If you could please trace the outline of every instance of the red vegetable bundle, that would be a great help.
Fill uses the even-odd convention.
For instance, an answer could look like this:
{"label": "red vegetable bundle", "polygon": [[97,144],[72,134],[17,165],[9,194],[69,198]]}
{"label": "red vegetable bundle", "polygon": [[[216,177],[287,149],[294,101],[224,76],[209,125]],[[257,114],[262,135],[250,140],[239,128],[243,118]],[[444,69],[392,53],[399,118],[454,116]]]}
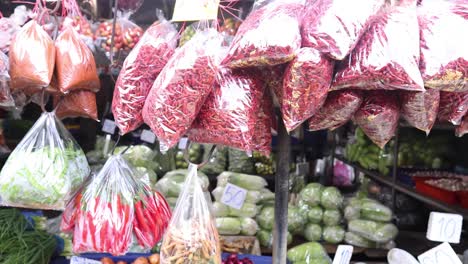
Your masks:
{"label": "red vegetable bundle", "polygon": [[383,9],[358,43],[355,49],[351,53],[348,59],[340,63],[332,88],[334,90],[345,88],[349,88],[368,89],[372,90],[379,89],[385,89],[389,90],[400,89],[414,91],[424,91],[423,81],[419,69],[420,43],[418,22],[415,8],[407,6],[390,6]]}
{"label": "red vegetable bundle", "polygon": [[414,127],[426,132],[428,135],[436,120],[439,108],[440,96],[440,91],[432,89],[428,89],[424,92],[408,92],[404,91],[400,93],[401,105],[401,115],[408,123]]}
{"label": "red vegetable bundle", "polygon": [[314,131],[328,129],[333,130],[341,126],[351,119],[360,106],[363,100],[362,95],[359,91],[347,90],[341,91],[334,91],[329,93],[325,102],[318,112],[309,119],[309,130]]}
{"label": "red vegetable bundle", "polygon": [[462,122],[456,129],[455,133],[457,137],[461,137],[467,133],[468,133],[468,115],[465,115],[465,116],[462,121]]}
{"label": "red vegetable bundle", "polygon": [[446,121],[450,122],[455,125],[459,125],[465,115],[468,111],[468,92],[440,92],[440,103],[438,115],[438,119],[442,121]]}
{"label": "red vegetable bundle", "polygon": [[320,52],[311,48],[302,48],[297,52],[297,56],[288,66],[284,76],[282,90],[279,97],[281,107],[281,111],[286,128],[288,132],[293,130],[316,113],[324,103],[332,80],[334,64],[332,60],[325,56],[320,54]]}
{"label": "red vegetable bundle", "polygon": [[256,66],[271,66],[281,64],[290,61],[294,58],[296,50],[300,48],[301,43],[300,28],[302,13],[304,6],[300,1],[286,1],[278,0],[253,11],[241,25],[233,41],[228,54],[222,63],[232,68],[238,68]]}
{"label": "red vegetable bundle", "polygon": [[119,128],[121,134],[125,134],[139,127],[143,122],[142,111],[145,101],[152,86],[155,80],[174,52],[177,44],[177,31],[172,24],[164,20],[162,20],[155,23],[146,30],[141,39],[125,60],[116,83],[112,103],[112,109],[116,124]]}
{"label": "red vegetable bundle", "polygon": [[369,0],[359,1],[359,8],[356,7],[356,2],[345,0],[307,0],[311,3],[308,3],[302,24],[302,44],[306,47],[312,47],[336,60],[342,60],[353,50],[356,44],[385,2],[382,0]]}
{"label": "red vegetable bundle", "polygon": [[60,100],[60,96],[54,96],[54,105],[57,106],[56,113],[58,118],[62,119],[67,118],[73,118],[78,117],[89,118],[98,121],[96,100],[96,96],[94,92],[83,90],[70,92],[61,99]]}
{"label": "red vegetable bundle", "polygon": [[390,92],[384,91],[376,91],[374,92],[369,92],[364,99],[362,104],[354,116],[354,121],[373,142],[381,148],[383,148],[388,141],[394,136],[399,120],[399,108],[398,99],[396,95]]}
{"label": "red vegetable bundle", "polygon": [[143,110],[143,118],[146,124],[148,124],[160,141],[162,150],[167,149],[175,145],[183,135],[187,132],[214,86],[216,73],[216,68],[218,51],[221,46],[222,38],[215,30],[210,29],[205,31],[197,33],[193,38],[182,47],[178,49],[169,61],[155,81],[145,103]]}
{"label": "red vegetable bundle", "polygon": [[432,1],[424,1],[422,6],[419,9],[419,20],[421,32],[421,62],[420,66],[425,86],[431,88],[446,91],[468,91],[468,39],[465,34],[460,34],[460,32],[468,32],[468,19],[457,12],[463,12],[468,16],[468,6],[463,3],[455,1],[437,0]]}

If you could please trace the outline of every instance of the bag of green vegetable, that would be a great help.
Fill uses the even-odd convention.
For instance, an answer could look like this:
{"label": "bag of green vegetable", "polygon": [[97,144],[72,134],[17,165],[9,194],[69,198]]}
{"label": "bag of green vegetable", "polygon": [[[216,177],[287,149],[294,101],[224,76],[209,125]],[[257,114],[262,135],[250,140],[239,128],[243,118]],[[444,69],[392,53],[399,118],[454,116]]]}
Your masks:
{"label": "bag of green vegetable", "polygon": [[246,203],[245,202],[241,208],[242,209],[236,209],[232,207],[229,208],[229,216],[240,217],[254,217],[256,216],[258,212],[258,207],[254,204]]}
{"label": "bag of green vegetable", "polygon": [[275,194],[273,192],[266,188],[262,188],[260,191],[260,203],[265,203],[271,201],[275,199]]}
{"label": "bag of green vegetable", "polygon": [[141,180],[146,184],[149,186],[155,186],[155,185],[157,181],[157,177],[156,173],[152,170],[148,169],[145,167],[135,167],[136,174],[135,175],[136,178]]}
{"label": "bag of green vegetable", "polygon": [[344,227],[336,225],[338,226],[328,226],[323,229],[323,237],[324,241],[329,242],[327,243],[337,244],[344,240],[345,232]]}
{"label": "bag of green vegetable", "polygon": [[219,234],[224,235],[239,235],[242,229],[241,226],[241,222],[239,218],[231,217],[218,217],[220,218],[216,218],[216,227],[218,230]]}
{"label": "bag of green vegetable", "polygon": [[214,216],[217,217],[225,217],[229,216],[229,207],[226,205],[222,203],[218,202],[214,202],[212,207]]}
{"label": "bag of green vegetable", "polygon": [[394,239],[398,233],[398,230],[396,226],[390,223],[381,223],[373,221],[367,220],[355,219],[357,220],[351,220],[348,224],[348,230],[361,236],[372,241],[380,243],[385,243],[389,241]]}
{"label": "bag of green vegetable", "polygon": [[342,218],[341,213],[339,210],[330,209],[326,209],[323,213],[323,222],[325,226],[332,226],[337,225],[341,222]]}
{"label": "bag of green vegetable", "polygon": [[295,247],[288,250],[287,255],[288,260],[294,263],[324,263],[331,264],[332,262],[330,258],[325,250],[321,244],[316,242],[308,242]]}
{"label": "bag of green vegetable", "polygon": [[307,213],[307,219],[309,223],[313,223],[317,224],[321,223],[324,217],[323,209],[321,207],[317,206],[309,208],[309,209]]}
{"label": "bag of green vegetable", "polygon": [[267,186],[267,183],[265,179],[261,177],[253,175],[239,173],[227,171],[222,173],[218,176],[218,186],[224,186],[228,183],[230,183],[238,186],[248,190],[260,190]]}
{"label": "bag of green vegetable", "polygon": [[256,218],[257,222],[261,228],[267,230],[271,231],[273,229],[274,219],[274,207],[272,206],[264,206],[259,213]]}
{"label": "bag of green vegetable", "polygon": [[[273,244],[273,235],[272,231],[266,230],[262,230],[262,229],[257,232],[257,239],[258,239],[261,246],[267,248],[272,248]],[[288,231],[287,234],[287,245],[290,245],[292,242],[293,237],[292,236]]]}
{"label": "bag of green vegetable", "polygon": [[[156,189],[162,193],[166,197],[178,197],[181,192],[186,176],[188,171],[183,169],[171,171],[165,174],[156,184]],[[209,180],[207,176],[203,173],[198,171],[197,174],[200,180],[200,183],[204,192],[208,191],[209,184]]]}
{"label": "bag of green vegetable", "polygon": [[258,225],[256,221],[254,219],[250,218],[242,218],[240,219],[241,227],[241,231],[240,233],[241,235],[252,236],[256,234],[258,230]]}
{"label": "bag of green vegetable", "polygon": [[303,228],[307,221],[307,219],[303,217],[298,208],[294,206],[289,206],[288,209],[288,231],[292,233],[293,234],[299,234],[301,233]]}
{"label": "bag of green vegetable", "polygon": [[144,145],[135,145],[130,147],[126,146],[120,146],[115,149],[114,153],[118,154],[126,150],[123,156],[133,167],[143,167],[155,171],[157,163],[154,162],[157,153],[150,148]]}
{"label": "bag of green vegetable", "polygon": [[366,219],[370,220],[383,222],[387,222],[391,221],[392,217],[392,213],[391,209],[378,202],[374,200],[365,200],[361,202],[361,208],[360,215],[362,219]]}
{"label": "bag of green vegetable", "polygon": [[[250,190],[252,191],[247,191],[244,202],[249,203],[255,204],[259,202],[261,197],[261,195],[260,191]],[[218,186],[212,192],[212,194],[214,198],[216,201],[220,201],[225,189],[224,187]]]}
{"label": "bag of green vegetable", "polygon": [[303,237],[308,241],[317,241],[321,240],[322,236],[322,228],[320,225],[312,223],[308,223],[310,224],[307,224],[304,230]]}
{"label": "bag of green vegetable", "polygon": [[209,159],[207,163],[202,167],[201,167],[200,171],[208,175],[217,175],[221,173],[227,169],[228,148],[224,147],[219,147],[217,146],[212,155]]}
{"label": "bag of green vegetable", "polygon": [[0,200],[2,205],[18,207],[23,207],[41,209],[63,210],[70,199],[89,175],[90,169],[84,153],[64,126],[62,122],[57,118],[54,112],[45,112],[41,116],[10,155],[0,174]]}
{"label": "bag of green vegetable", "polygon": [[359,235],[352,232],[346,232],[345,234],[344,241],[348,244],[359,247],[370,248],[375,248],[377,247],[377,243],[363,237]]}
{"label": "bag of green vegetable", "polygon": [[323,187],[321,184],[317,183],[309,183],[300,193],[300,199],[312,206],[316,206],[320,204],[321,197],[322,195]]}
{"label": "bag of green vegetable", "polygon": [[256,172],[254,159],[245,153],[245,151],[229,148],[228,152],[229,162],[228,170],[234,172],[244,173],[249,174],[255,174],[255,171]]}
{"label": "bag of green vegetable", "polygon": [[338,209],[342,207],[343,201],[343,197],[340,191],[335,187],[328,187],[324,188],[321,195],[320,202],[323,207],[327,209]]}

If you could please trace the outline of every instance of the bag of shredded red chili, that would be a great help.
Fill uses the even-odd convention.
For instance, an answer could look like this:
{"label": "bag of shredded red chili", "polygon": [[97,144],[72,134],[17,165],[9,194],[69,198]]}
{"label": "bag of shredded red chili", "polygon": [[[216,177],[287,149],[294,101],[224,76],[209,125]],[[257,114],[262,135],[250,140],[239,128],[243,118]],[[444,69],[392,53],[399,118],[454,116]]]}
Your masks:
{"label": "bag of shredded red chili", "polygon": [[301,44],[300,27],[304,6],[302,0],[277,0],[253,11],[240,26],[234,39],[227,56],[221,63],[232,68],[239,68],[255,66],[271,66],[285,63],[293,59],[296,51],[300,48]]}
{"label": "bag of shredded red chili", "polygon": [[332,58],[338,60],[344,59],[354,47],[373,19],[384,4],[385,0],[369,0],[359,1],[359,8],[356,8],[356,3],[348,0],[308,0],[307,6],[302,24],[302,43],[304,47],[313,47],[326,54]]}
{"label": "bag of shredded red chili", "polygon": [[419,19],[421,35],[421,60],[420,67],[425,86],[430,88],[439,89],[445,91],[468,91],[468,39],[465,34],[460,34],[460,32],[468,32],[468,20],[461,15],[457,15],[457,11],[464,12],[468,15],[468,5],[453,1],[435,0],[433,1],[424,1],[419,8]]}
{"label": "bag of shredded red chili", "polygon": [[409,92],[403,91],[400,93],[401,107],[401,114],[404,119],[411,125],[416,128],[426,132],[428,135],[436,120],[439,108],[440,96],[440,91],[433,89],[428,89],[424,92]]}
{"label": "bag of shredded red chili", "polygon": [[301,48],[297,53],[297,57],[289,64],[285,72],[284,76],[282,89],[280,93],[279,100],[282,115],[285,126],[288,132],[293,130],[316,113],[324,103],[329,90],[333,75],[334,62],[326,56],[321,54],[318,50],[311,48]]}
{"label": "bag of shredded red chili", "polygon": [[18,90],[23,91],[27,94],[33,94],[40,91],[44,88],[48,86],[51,80],[54,69],[55,59],[55,47],[53,41],[49,36],[36,21],[32,20],[25,25],[16,35],[10,47],[9,57],[10,59],[10,67],[11,87],[12,91]]}
{"label": "bag of shredded red chili", "polygon": [[317,113],[312,116],[309,120],[309,131],[315,131],[328,129],[333,130],[341,126],[351,119],[360,106],[363,100],[361,92],[357,91],[349,90],[344,90],[342,91],[334,91],[329,93],[325,102],[323,106],[319,109]]}
{"label": "bag of shredded red chili", "polygon": [[161,150],[166,150],[175,145],[186,132],[187,132],[214,86],[219,56],[219,51],[223,38],[215,29],[209,29],[197,33],[193,38],[175,52],[161,72],[155,81],[146,100],[142,113],[144,122],[148,124],[161,143]]}
{"label": "bag of shredded red chili", "polygon": [[354,115],[354,121],[373,142],[381,148],[383,148],[386,144],[395,134],[398,124],[400,114],[399,109],[398,97],[394,93],[386,91],[374,91],[368,93],[365,97],[363,103]]}
{"label": "bag of shredded red chili", "polygon": [[400,89],[414,91],[424,91],[423,81],[419,69],[420,43],[418,23],[415,6],[387,6],[380,11],[378,15],[367,31],[363,36],[349,56],[349,59],[342,61],[339,66],[332,87],[333,90],[348,88],[366,89],[370,90],[383,89],[391,90]]}
{"label": "bag of shredded red chili", "polygon": [[462,121],[462,122],[456,129],[455,134],[457,137],[461,137],[467,133],[468,133],[468,115],[465,115],[465,116]]}
{"label": "bag of shredded red chili", "polygon": [[468,92],[440,92],[440,103],[438,115],[438,119],[442,121],[446,121],[450,122],[454,125],[460,125],[463,118],[468,111]]}
{"label": "bag of shredded red chili", "polygon": [[125,60],[116,83],[112,103],[112,111],[116,124],[119,128],[121,134],[125,134],[139,127],[143,122],[142,111],[145,101],[152,86],[155,80],[174,52],[177,45],[177,31],[172,24],[160,16],[160,20],[156,22],[146,30],[141,39]]}
{"label": "bag of shredded red chili", "polygon": [[5,54],[0,51],[0,107],[7,108],[7,109],[15,106],[15,103],[10,91],[9,82],[10,84],[10,77],[8,72],[9,70],[9,62],[8,58]]}
{"label": "bag of shredded red chili", "polygon": [[60,26],[60,31],[62,31],[68,27],[73,27],[79,35],[81,39],[90,49],[94,51],[94,44],[93,33],[90,22],[83,16],[76,0],[62,0],[62,14],[63,19]]}
{"label": "bag of shredded red chili", "polygon": [[287,64],[281,64],[276,66],[266,67],[260,68],[261,75],[263,80],[264,80],[266,87],[271,93],[273,97],[273,101],[272,103],[276,106],[274,107],[279,107],[280,105],[279,103],[280,99],[283,82],[283,78],[284,74]]}
{"label": "bag of shredded red chili", "polygon": [[269,156],[272,149],[271,145],[272,141],[272,134],[271,132],[275,121],[275,117],[273,113],[273,105],[271,93],[267,88],[264,93],[262,103],[261,102],[262,107],[258,113],[258,118],[254,140],[257,147],[254,149],[264,155]]}
{"label": "bag of shredded red chili", "polygon": [[81,90],[71,92],[63,97],[61,100],[59,96],[54,96],[54,106],[57,106],[56,113],[57,117],[61,119],[67,118],[71,118],[80,117],[89,118],[98,121],[97,113],[96,98],[96,94],[90,91]]}

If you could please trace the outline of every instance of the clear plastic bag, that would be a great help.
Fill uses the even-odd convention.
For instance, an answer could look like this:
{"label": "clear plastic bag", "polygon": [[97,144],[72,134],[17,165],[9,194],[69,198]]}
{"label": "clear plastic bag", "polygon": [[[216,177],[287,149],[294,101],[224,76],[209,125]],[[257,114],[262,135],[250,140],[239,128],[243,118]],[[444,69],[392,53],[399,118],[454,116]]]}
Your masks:
{"label": "clear plastic bag", "polygon": [[400,93],[401,107],[401,115],[408,123],[414,127],[426,132],[428,135],[436,120],[439,108],[440,96],[440,91],[433,89],[428,89],[424,92],[409,92],[403,91]]}
{"label": "clear plastic bag", "polygon": [[218,61],[218,52],[223,39],[219,33],[212,29],[208,29],[197,33],[190,41],[176,51],[155,81],[147,98],[143,110],[143,118],[146,124],[148,124],[160,141],[160,149],[164,151],[175,145],[180,139],[189,129],[208,96],[213,89]]}
{"label": "clear plastic bag", "polygon": [[251,174],[255,174],[256,170],[255,171],[255,166],[253,158],[248,156],[244,151],[229,148],[228,153],[229,162],[228,169],[229,171],[242,173]]}
{"label": "clear plastic bag", "polygon": [[378,12],[384,4],[385,0],[367,0],[359,2],[359,8],[356,8],[354,2],[346,0],[309,0],[304,16],[302,24],[302,43],[304,47],[310,47],[314,48],[336,60],[342,60],[352,51],[362,35],[366,30],[376,16]]}
{"label": "clear plastic bag", "polygon": [[432,1],[424,1],[418,10],[421,38],[421,60],[420,67],[424,82],[426,87],[446,91],[468,91],[468,48],[468,39],[461,32],[468,32],[468,6],[464,3],[455,1],[437,0]]}
{"label": "clear plastic bag", "polygon": [[10,67],[11,87],[12,91],[18,90],[23,91],[27,94],[33,94],[40,91],[50,84],[54,70],[56,53],[54,43],[50,37],[36,21],[32,20],[25,25],[16,35],[10,47],[9,57],[10,59]]}
{"label": "clear plastic bag", "polygon": [[468,133],[468,115],[465,115],[465,116],[462,121],[462,123],[458,126],[456,127],[455,134],[457,137],[461,137],[467,133]]}
{"label": "clear plastic bag", "polygon": [[345,231],[343,227],[341,226],[335,225],[337,226],[330,226],[324,227],[323,232],[323,237],[324,241],[330,243],[334,244],[338,244],[343,241],[343,240],[345,236]]}
{"label": "clear plastic bag", "polygon": [[349,59],[342,61],[339,65],[332,87],[333,90],[348,88],[365,89],[369,90],[382,89],[392,90],[399,89],[414,91],[424,91],[424,86],[421,74],[419,70],[420,47],[419,28],[415,6],[401,4],[401,6],[386,6],[378,15],[367,31],[363,36],[349,56]]}
{"label": "clear plastic bag", "polygon": [[288,132],[293,130],[316,113],[322,106],[325,100],[332,81],[334,64],[332,60],[320,54],[317,50],[310,48],[301,48],[297,53],[296,57],[288,66],[284,74],[283,85],[279,98],[280,98],[281,111],[286,128]]}
{"label": "clear plastic bag", "polygon": [[15,8],[13,14],[9,17],[0,17],[0,51],[6,53],[8,52],[12,40],[16,33],[20,30],[22,25],[29,19],[29,12],[25,5],[20,5]]}
{"label": "clear plastic bag", "polygon": [[9,60],[7,56],[0,51],[0,107],[9,109],[10,108],[15,106],[15,103],[13,97],[12,97],[9,85],[10,83],[10,77],[8,72],[9,70]]}
{"label": "clear plastic bag", "polygon": [[86,18],[86,17],[82,15],[80,8],[76,0],[62,0],[62,14],[63,19],[60,26],[59,31],[62,31],[68,27],[72,27],[79,34],[80,38],[91,50],[95,51],[94,42],[94,37],[93,30],[90,22]]}
{"label": "clear plastic bag", "polygon": [[183,191],[178,199],[175,211],[163,240],[161,247],[161,264],[166,264],[177,263],[181,264],[196,263],[206,263],[221,264],[221,253],[220,242],[215,220],[211,213],[210,205],[205,198],[204,194],[197,176],[197,165],[190,164]]}
{"label": "clear plastic bag", "polygon": [[316,242],[309,242],[294,247],[288,250],[287,255],[288,260],[293,263],[308,264],[331,264],[332,262],[331,258],[328,255],[324,247],[320,243]]}
{"label": "clear plastic bag", "polygon": [[390,223],[383,223],[367,220],[356,219],[349,221],[348,226],[349,231],[359,235],[374,242],[381,243],[385,243],[390,241],[394,239],[398,233],[398,230],[396,226]]}
{"label": "clear plastic bag", "polygon": [[300,48],[301,44],[300,26],[301,22],[302,11],[304,7],[302,0],[293,1],[281,0],[277,0],[267,4],[253,11],[240,26],[236,35],[233,40],[227,57],[223,60],[222,64],[234,68],[240,68],[256,66],[271,66],[285,63],[292,60],[295,56],[295,52]]}
{"label": "clear plastic bag", "polygon": [[199,170],[202,172],[209,175],[217,175],[221,173],[227,169],[228,157],[228,148],[224,147],[217,146],[212,155],[209,159],[208,162]]}
{"label": "clear plastic bag", "polygon": [[60,99],[60,96],[54,96],[54,105],[57,107],[56,112],[57,116],[61,119],[68,118],[74,118],[78,117],[89,118],[98,121],[96,99],[96,95],[94,92],[81,90],[82,91],[75,91],[71,92]]}
{"label": "clear plastic bag", "polygon": [[112,103],[112,110],[116,124],[119,128],[121,134],[125,134],[136,129],[143,124],[142,110],[146,99],[157,77],[173,54],[177,44],[177,31],[173,24],[164,19],[161,14],[158,21],[154,23],[146,30],[141,39],[125,60],[116,83]]}
{"label": "clear plastic bag", "polygon": [[461,121],[468,111],[468,92],[440,92],[440,102],[438,115],[438,119],[442,121],[446,121],[450,122],[455,125],[460,125]]}
{"label": "clear plastic bag", "polygon": [[352,118],[354,114],[360,106],[363,100],[362,94],[358,91],[348,90],[342,91],[334,91],[329,93],[325,102],[323,106],[319,109],[317,113],[312,116],[309,120],[309,130],[314,131],[322,130],[327,129],[333,130],[343,125]]}
{"label": "clear plastic bag", "polygon": [[57,118],[55,113],[46,113],[42,115],[10,155],[0,174],[0,194],[3,205],[42,209],[63,210],[67,203],[91,172],[84,153],[61,122]]}

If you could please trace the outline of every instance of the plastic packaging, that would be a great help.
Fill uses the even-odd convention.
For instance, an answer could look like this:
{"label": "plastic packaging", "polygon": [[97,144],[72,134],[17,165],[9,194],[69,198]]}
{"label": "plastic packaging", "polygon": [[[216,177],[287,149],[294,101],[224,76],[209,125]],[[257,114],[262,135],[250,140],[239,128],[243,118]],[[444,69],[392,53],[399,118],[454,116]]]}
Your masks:
{"label": "plastic packaging", "polygon": [[396,96],[389,92],[374,92],[366,95],[364,99],[363,103],[354,116],[354,121],[373,142],[381,148],[383,148],[386,144],[394,135],[398,124],[400,113],[400,108],[398,100]]}
{"label": "plastic packaging", "polygon": [[[175,170],[167,173],[163,176],[163,178],[158,181],[156,185],[156,189],[162,193],[166,197],[178,197],[182,191],[183,187],[183,183],[185,182],[188,171],[186,170]],[[207,176],[198,170],[198,175],[203,191],[207,193],[209,185],[209,180]]]}
{"label": "plastic packaging", "polygon": [[376,201],[370,200],[362,200],[360,206],[360,216],[362,219],[366,219],[375,221],[384,222],[388,222],[392,220],[392,216],[393,216],[391,209],[387,207]]}
{"label": "plastic packaging", "polygon": [[335,187],[328,187],[324,188],[321,194],[320,202],[323,207],[327,209],[338,209],[342,207],[343,203],[343,196],[339,190]]}
{"label": "plastic packaging", "polygon": [[9,57],[10,59],[10,67],[11,87],[12,91],[23,91],[28,94],[33,94],[40,91],[50,84],[54,70],[56,53],[53,41],[37,22],[33,20],[24,25],[22,29],[17,33],[10,47]]}
{"label": "plastic packaging", "polygon": [[201,167],[200,171],[206,174],[211,175],[217,175],[221,173],[227,169],[228,149],[229,148],[217,146],[212,155],[209,159],[207,163],[202,167]]}
{"label": "plastic packaging", "polygon": [[[247,203],[255,204],[259,202],[261,198],[261,194],[260,191],[252,190],[248,190],[250,191],[247,191],[244,202]],[[212,192],[212,194],[215,199],[215,200],[220,201],[222,196],[224,192],[224,187],[220,186],[217,186]]]}
{"label": "plastic packaging", "polygon": [[213,213],[215,217],[225,217],[229,216],[229,207],[226,205],[220,202],[216,202],[216,200],[213,204]]}
{"label": "plastic packaging", "polygon": [[468,111],[468,92],[440,92],[440,102],[438,115],[438,119],[442,121],[446,121],[450,122],[455,125],[460,125],[463,118]]}
{"label": "plastic packaging", "polygon": [[324,228],[323,233],[323,237],[324,241],[330,243],[334,244],[338,244],[343,241],[343,240],[345,236],[345,231],[343,227],[339,226],[335,225],[337,226],[328,226]]}
{"label": "plastic packaging", "polygon": [[314,242],[310,242],[294,247],[288,250],[287,255],[288,260],[294,263],[311,263],[322,264],[326,263],[331,264],[332,262],[326,251],[320,243]]}
{"label": "plastic packaging", "polygon": [[198,33],[186,44],[176,51],[155,81],[146,101],[143,110],[143,119],[151,128],[158,138],[161,144],[161,150],[166,150],[176,144],[179,140],[189,129],[208,96],[212,90],[215,80],[217,61],[217,54],[221,46],[222,36],[213,29],[209,29]]}
{"label": "plastic packaging", "polygon": [[468,115],[465,115],[465,116],[462,121],[462,122],[456,129],[455,133],[457,137],[461,137],[467,133],[468,133]]}
{"label": "plastic packaging", "polygon": [[288,209],[288,231],[292,233],[293,234],[297,234],[301,233],[307,221],[307,218],[303,217],[297,206],[289,206]]}
{"label": "plastic packaging", "polygon": [[67,118],[74,118],[78,117],[89,118],[98,121],[98,117],[96,101],[96,95],[94,92],[82,90],[71,92],[60,99],[60,96],[54,96],[54,105],[57,106],[56,113],[58,118],[62,119]]}
{"label": "plastic packaging", "polygon": [[314,223],[318,224],[321,223],[324,216],[322,207],[317,206],[316,206],[309,208],[309,210],[307,212],[307,218],[309,223]]}
{"label": "plastic packaging", "polygon": [[386,6],[376,17],[374,21],[358,43],[355,49],[351,53],[348,60],[344,61],[340,64],[331,89],[353,88],[360,89],[386,89],[390,90],[399,89],[414,91],[424,91],[424,86],[419,67],[420,46],[419,48],[419,28],[415,6],[405,6],[405,3],[400,6]]}
{"label": "plastic packaging", "polygon": [[220,218],[216,218],[216,227],[218,230],[219,234],[224,235],[239,235],[242,229],[241,226],[241,222],[239,218],[231,217],[218,217]]}
{"label": "plastic packaging", "polygon": [[258,225],[256,221],[254,219],[245,217],[240,219],[241,223],[241,230],[240,234],[242,235],[249,236],[253,236],[257,233],[258,229]]}
{"label": "plastic packaging", "polygon": [[40,117],[11,154],[5,164],[0,174],[0,188],[1,204],[10,206],[54,210],[63,210],[90,172],[89,166],[84,153],[61,122],[56,118],[55,114],[45,112]]}
{"label": "plastic packaging", "polygon": [[0,107],[5,108],[10,108],[15,106],[15,103],[13,97],[12,97],[9,85],[10,83],[10,77],[8,72],[9,70],[9,60],[7,56],[0,51]]}
{"label": "plastic packaging", "polygon": [[25,5],[21,5],[14,8],[14,13],[9,16],[11,17],[0,17],[0,52],[8,53],[11,42],[16,33],[20,30],[22,25],[29,19],[29,12]]}
{"label": "plastic packaging", "polygon": [[344,239],[344,241],[348,244],[359,247],[368,248],[375,248],[377,247],[377,243],[372,241],[352,232],[346,232]]}
{"label": "plastic packaging", "polygon": [[180,263],[180,264],[191,263],[208,263],[221,264],[221,251],[219,237],[215,221],[211,213],[210,206],[205,198],[204,194],[197,176],[197,165],[190,164],[183,190],[177,202],[175,211],[163,240],[161,247],[161,264]]}
{"label": "plastic packaging", "polygon": [[228,209],[230,209],[229,216],[240,217],[251,217],[249,218],[255,217],[258,213],[258,208],[255,204],[249,203],[244,203],[242,207],[240,209],[236,209],[231,207]]}
{"label": "plastic packaging", "polygon": [[222,178],[227,178],[226,182],[229,183],[233,184],[245,189],[250,190],[260,190],[266,186],[267,186],[267,182],[266,181],[263,177],[252,175],[238,173],[226,171],[226,172],[221,173],[218,177],[218,186],[224,186],[220,183],[219,179]]}
{"label": "plastic packaging", "polygon": [[348,121],[349,121],[360,106],[363,100],[362,94],[358,91],[348,90],[342,91],[334,91],[329,93],[326,100],[324,104],[309,120],[309,130],[314,131],[322,130],[327,129],[333,130],[343,125]]}
{"label": "plastic packaging", "polygon": [[310,223],[306,225],[304,231],[304,238],[308,241],[317,241],[321,240],[322,236],[322,228],[320,225],[312,223]]}
{"label": "plastic packaging", "polygon": [[372,241],[380,243],[385,243],[389,241],[394,239],[398,233],[398,229],[395,225],[388,223],[386,224],[368,220],[355,219],[357,220],[351,220],[348,224],[348,230],[361,236]]}
{"label": "plastic packaging", "polygon": [[323,224],[326,226],[333,226],[337,225],[341,223],[342,217],[341,213],[339,210],[331,209],[325,209],[323,213]]}
{"label": "plastic packaging", "polygon": [[61,2],[62,10],[62,14],[63,19],[60,26],[59,30],[62,31],[68,27],[72,27],[79,35],[81,40],[93,51],[95,50],[93,35],[93,30],[90,23],[86,18],[81,12],[80,7],[76,0],[64,0]]}
{"label": "plastic packaging", "polygon": [[262,229],[267,230],[273,230],[274,218],[274,207],[272,206],[264,206],[259,213],[256,218],[257,222]]}
{"label": "plastic packaging", "polygon": [[428,135],[436,120],[439,108],[440,98],[440,91],[433,89],[428,89],[424,92],[409,92],[403,91],[400,93],[401,107],[401,114],[404,119],[411,125],[416,128],[417,128],[427,133]]}
{"label": "plastic packaging", "polygon": [[[302,36],[302,43],[304,47],[312,47],[336,60],[342,60],[352,51],[360,38],[377,15],[384,3],[384,0],[367,0],[359,2],[359,8],[355,8],[354,2],[345,0],[323,0],[315,1],[309,0],[305,12],[301,30]],[[353,13],[348,11],[353,9]]]}
{"label": "plastic packaging", "polygon": [[321,184],[317,183],[309,183],[300,193],[300,198],[305,202],[311,206],[316,206],[320,204],[320,202],[323,190],[323,186]]}
{"label": "plastic packaging", "polygon": [[244,173],[251,174],[255,174],[256,170],[255,169],[254,160],[250,157],[243,151],[235,149],[229,148],[228,153],[229,163],[228,170],[234,172]]}
{"label": "plastic packaging", "polygon": [[295,129],[306,120],[315,114],[322,106],[325,100],[332,81],[334,64],[332,60],[320,54],[317,50],[310,48],[302,48],[297,52],[297,56],[291,61],[286,69],[284,76],[282,89],[279,95],[277,94],[281,107],[281,111],[287,131],[289,132]]}
{"label": "plastic packaging", "polygon": [[223,60],[222,64],[234,68],[242,68],[256,66],[272,66],[285,63],[293,59],[296,51],[300,48],[301,42],[300,29],[302,12],[304,8],[303,1],[293,1],[277,0],[251,12],[245,20],[240,26],[236,35],[232,43],[227,57]]}
{"label": "plastic packaging", "polygon": [[138,128],[143,122],[142,111],[145,101],[154,82],[161,71],[173,54],[177,44],[177,31],[173,24],[164,19],[161,14],[158,21],[154,23],[146,30],[138,44],[132,50],[125,60],[116,83],[112,103],[112,110],[116,124],[119,128],[121,134],[125,134]]}
{"label": "plastic packaging", "polygon": [[466,48],[468,45],[468,39],[458,32],[468,32],[468,6],[460,1],[454,1],[437,0],[433,1],[423,1],[422,5],[418,8],[418,13],[421,35],[421,62],[420,67],[425,86],[429,88],[437,89],[445,91],[468,91],[468,52]]}

